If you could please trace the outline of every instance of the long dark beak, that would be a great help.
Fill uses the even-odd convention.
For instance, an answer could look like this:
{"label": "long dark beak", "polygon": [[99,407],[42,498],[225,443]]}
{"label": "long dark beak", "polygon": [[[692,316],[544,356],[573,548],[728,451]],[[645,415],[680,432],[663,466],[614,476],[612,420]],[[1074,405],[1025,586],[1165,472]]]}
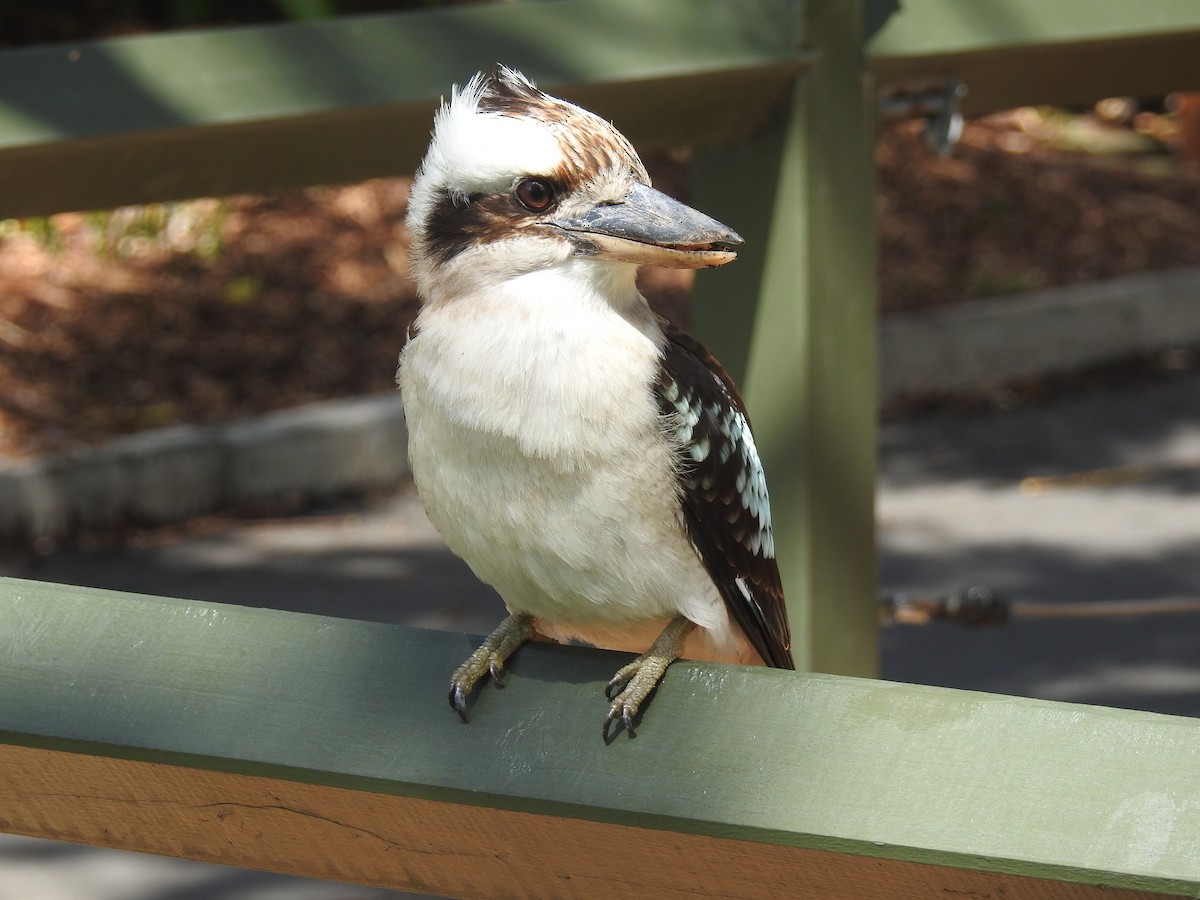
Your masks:
{"label": "long dark beak", "polygon": [[620,202],[597,206],[576,217],[552,220],[549,224],[569,233],[581,252],[606,259],[676,268],[702,268],[722,265],[736,258],[736,248],[744,242],[740,236],[716,220],[646,185],[637,183]]}

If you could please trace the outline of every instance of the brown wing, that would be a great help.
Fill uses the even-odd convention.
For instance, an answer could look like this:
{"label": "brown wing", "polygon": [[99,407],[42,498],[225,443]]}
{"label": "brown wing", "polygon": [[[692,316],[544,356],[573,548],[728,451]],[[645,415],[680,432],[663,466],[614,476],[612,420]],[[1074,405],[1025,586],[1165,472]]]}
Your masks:
{"label": "brown wing", "polygon": [[683,515],[691,539],[733,617],[762,658],[771,667],[794,669],[785,604],[775,555],[768,496],[762,466],[754,443],[745,406],[732,379],[712,354],[696,340],[663,320],[659,321],[668,339],[663,349],[656,397],[679,449]]}

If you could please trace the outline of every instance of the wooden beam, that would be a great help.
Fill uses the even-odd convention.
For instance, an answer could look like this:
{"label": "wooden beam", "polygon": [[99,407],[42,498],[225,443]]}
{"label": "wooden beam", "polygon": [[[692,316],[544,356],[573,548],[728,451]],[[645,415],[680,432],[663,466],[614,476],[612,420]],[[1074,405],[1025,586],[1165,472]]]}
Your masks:
{"label": "wooden beam", "polygon": [[847,0],[816,0],[806,4],[794,27],[797,36],[825,49],[809,74],[800,77],[768,128],[746,141],[699,149],[695,155],[693,196],[697,206],[742,233],[748,243],[735,264],[697,276],[692,312],[697,334],[725,363],[744,388],[770,487],[777,548],[794,634],[793,652],[801,669],[867,676],[876,673],[874,494],[876,427],[874,179],[874,94],[861,57],[861,4]]}
{"label": "wooden beam", "polygon": [[[647,148],[741,138],[763,125],[774,102],[814,56],[792,37],[797,5],[786,0],[753,0],[735,5],[712,0],[564,0],[551,4],[501,4],[31,47],[0,51],[0,217],[20,217],[77,209],[340,182],[412,171],[425,145],[432,110],[448,86],[499,59],[523,68],[545,85],[604,113]],[[948,0],[907,0],[869,45],[875,70],[884,81],[955,74],[969,85],[966,112],[982,112],[1025,103],[1087,101],[1113,94],[1151,95],[1200,85],[1195,60],[1200,14],[1192,0],[1069,0],[1049,5],[1032,0],[964,4]]]}
{"label": "wooden beam", "polygon": [[0,579],[0,828],[6,831],[440,894],[488,896],[803,896],[856,897],[931,896],[941,891],[1012,897],[1131,897],[1143,892],[1194,894],[1200,887],[1200,747],[1195,720],[840,677],[691,663],[675,664],[646,711],[637,739],[601,740],[602,685],[624,656],[578,648],[531,644],[514,658],[504,690],[484,685],[464,726],[444,702],[447,675],[475,643],[465,636],[280,612]]}
{"label": "wooden beam", "polygon": [[1200,88],[1200,6],[1191,0],[1147,0],[1135,4],[1122,0],[991,0],[985,3],[965,3],[960,0],[902,0],[900,7],[867,45],[873,67],[881,84],[930,77],[954,76],[968,87],[962,112],[973,115],[1024,105],[1090,103],[1108,96],[1156,97],[1174,91]]}
{"label": "wooden beam", "polygon": [[542,84],[616,120],[631,138],[652,147],[735,138],[757,128],[781,90],[805,63],[804,53],[783,39],[775,25],[785,0],[755,0],[737,6],[715,0],[671,0],[650,4],[634,0],[564,0],[556,3],[492,4],[278,25],[207,30],[0,51],[0,217],[29,216],[76,209],[339,182],[413,172],[424,150],[438,98],[497,60],[519,67]]}

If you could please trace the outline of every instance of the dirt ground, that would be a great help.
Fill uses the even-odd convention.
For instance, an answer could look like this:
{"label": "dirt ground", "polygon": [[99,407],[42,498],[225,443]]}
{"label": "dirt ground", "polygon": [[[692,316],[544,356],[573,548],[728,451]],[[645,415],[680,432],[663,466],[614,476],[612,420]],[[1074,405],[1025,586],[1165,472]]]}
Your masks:
{"label": "dirt ground", "polygon": [[[246,196],[0,223],[0,456],[65,451],[149,427],[230,420],[310,401],[392,390],[395,360],[417,300],[407,274],[406,179],[389,179],[261,197]],[[878,209],[880,305],[885,312],[1013,294],[1035,288],[1200,263],[1200,166],[1180,162],[1171,154],[1170,116],[1135,117],[1112,125],[1047,111],[1023,110],[969,124],[954,155],[941,159],[925,149],[912,122],[885,128],[880,136]],[[679,273],[646,271],[645,292],[673,318],[686,320],[689,279]],[[654,179],[676,193],[686,193],[686,152],[654,159]]]}

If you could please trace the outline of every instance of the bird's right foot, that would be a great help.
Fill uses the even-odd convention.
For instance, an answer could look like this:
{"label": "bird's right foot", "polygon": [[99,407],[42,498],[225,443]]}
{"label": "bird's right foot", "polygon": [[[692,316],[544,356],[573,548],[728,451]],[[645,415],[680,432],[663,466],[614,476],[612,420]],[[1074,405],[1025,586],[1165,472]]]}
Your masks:
{"label": "bird's right foot", "polygon": [[523,613],[508,615],[501,623],[452,675],[450,683],[449,702],[464,722],[468,722],[467,700],[476,684],[489,673],[498,686],[502,686],[504,667],[507,660],[518,647],[534,637],[533,616]]}

